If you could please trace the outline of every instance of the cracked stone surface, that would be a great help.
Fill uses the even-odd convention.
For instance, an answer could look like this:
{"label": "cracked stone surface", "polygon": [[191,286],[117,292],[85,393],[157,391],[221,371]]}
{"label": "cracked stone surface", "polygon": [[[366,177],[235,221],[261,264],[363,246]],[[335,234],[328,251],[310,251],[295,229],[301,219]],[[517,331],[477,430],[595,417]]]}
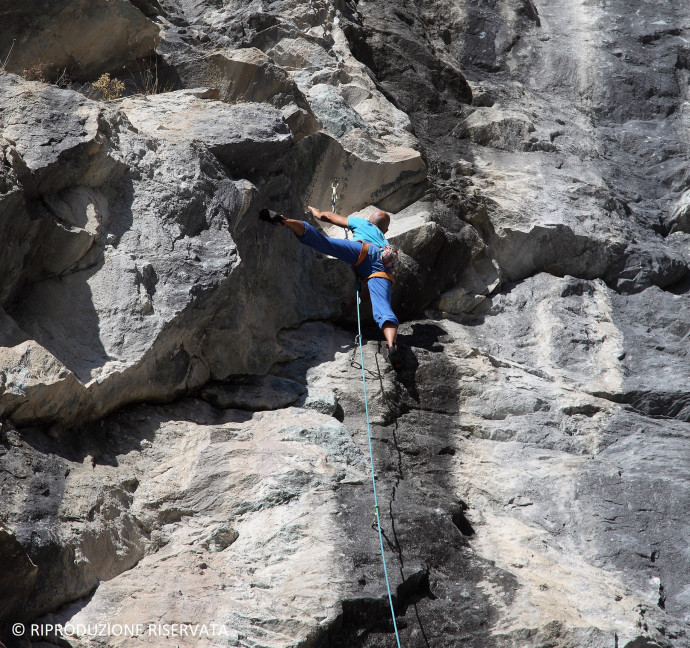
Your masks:
{"label": "cracked stone surface", "polygon": [[[56,636],[15,638],[12,622],[66,624],[83,629],[59,640],[76,648],[161,645],[156,634],[89,636],[93,624],[178,624],[175,645],[259,648],[392,648],[397,645],[380,561],[369,460],[372,447],[384,548],[402,646],[413,648],[686,648],[690,643],[689,535],[690,313],[689,154],[690,10],[678,3],[515,0],[279,1],[121,0],[99,13],[76,2],[65,15],[47,12],[32,27],[18,18],[31,7],[0,9],[8,19],[0,50],[17,38],[16,52],[0,75],[0,419],[0,557],[9,568],[1,580],[0,639],[9,648],[53,645]],[[256,220],[264,205],[300,218],[308,204],[329,209],[335,181],[338,213],[366,216],[378,207],[391,211],[390,239],[400,250],[393,299],[405,367],[396,373],[389,367],[365,297],[362,304],[365,408],[351,273],[344,265],[300,245],[291,232]],[[138,75],[162,75],[164,91],[100,102],[83,94],[103,70],[117,76],[130,58],[119,44],[108,58],[93,48],[78,58],[71,88],[21,78],[20,57],[39,46],[33,29],[58,21],[44,47],[55,53],[78,25],[89,24],[84,43],[110,27],[114,38],[129,19],[138,45]],[[198,625],[223,627],[222,634],[199,636]]]}

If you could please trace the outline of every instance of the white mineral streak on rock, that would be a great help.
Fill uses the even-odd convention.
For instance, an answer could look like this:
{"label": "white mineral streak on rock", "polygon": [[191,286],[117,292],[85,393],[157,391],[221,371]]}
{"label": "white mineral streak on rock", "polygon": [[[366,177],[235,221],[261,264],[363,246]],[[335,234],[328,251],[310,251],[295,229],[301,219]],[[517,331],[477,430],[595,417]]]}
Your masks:
{"label": "white mineral streak on rock", "polygon": [[[592,564],[593,552],[589,551],[589,523],[578,503],[578,484],[590,458],[507,443],[474,442],[463,446],[463,468],[455,475],[460,493],[476,503],[477,534],[471,543],[475,552],[513,575],[519,583],[515,598],[510,602],[495,583],[487,581],[481,585],[501,612],[501,619],[492,632],[498,636],[524,627],[541,627],[555,620],[573,628],[595,627],[617,633],[622,645],[636,636],[639,605],[654,605],[658,598],[658,587],[631,588],[624,575]],[[540,503],[538,492],[556,504],[547,512]],[[564,533],[559,535],[557,527],[562,525]],[[532,491],[533,497],[519,495]]]}
{"label": "white mineral streak on rock", "polygon": [[2,413],[7,414],[21,411],[22,404],[33,401],[32,406],[43,409],[35,404],[45,400],[45,394],[50,392],[50,400],[54,401],[51,408],[53,412],[59,411],[60,403],[67,399],[69,394],[79,386],[73,374],[51,354],[44,348],[32,340],[27,340],[18,344],[0,348],[0,362],[3,366],[2,395]]}
{"label": "white mineral streak on rock", "polygon": [[[562,293],[563,282],[553,280],[553,294],[545,297],[537,306],[534,316],[534,323],[541,368],[554,377],[561,388],[573,388],[593,394],[602,393],[609,395],[621,393],[623,385],[623,372],[620,360],[623,350],[623,335],[613,321],[613,314],[609,288],[598,279],[585,286],[589,299],[579,300],[577,309],[563,305],[559,297],[568,297]],[[584,352],[581,358],[576,359],[562,346],[565,339],[580,345]]]}
{"label": "white mineral streak on rock", "polygon": [[[480,336],[456,326],[448,329],[461,336],[465,344],[479,346],[478,353],[465,360],[474,367],[471,380],[461,382],[461,391],[469,396],[461,407],[460,424],[472,427],[474,436],[482,436],[493,441],[469,440],[461,444],[461,463],[454,471],[459,496],[473,505],[469,515],[476,533],[470,543],[474,551],[518,579],[513,599],[506,597],[503,586],[490,579],[480,585],[501,612],[501,620],[491,631],[498,636],[526,627],[542,627],[555,620],[571,628],[594,627],[616,633],[623,646],[638,635],[639,610],[659,603],[659,584],[639,579],[633,582],[622,572],[602,565],[595,530],[597,517],[585,492],[592,471],[618,479],[630,470],[616,453],[609,456],[603,432],[615,424],[621,409],[589,394],[621,395],[624,388],[623,356],[625,315],[616,311],[610,290],[602,283],[544,277],[533,279],[513,297],[518,305],[529,292],[535,311],[523,311],[519,321],[510,324],[503,320],[503,306],[495,304],[493,317],[500,319]],[[565,414],[560,423],[561,432],[574,436],[573,443],[583,455],[514,442],[525,436],[527,421],[543,410]],[[478,387],[500,366],[503,384],[496,388]],[[509,348],[493,335],[512,329],[516,346]],[[627,505],[612,492],[614,507]],[[609,512],[607,520],[612,524],[618,515]],[[628,501],[627,508],[636,507],[634,501]]]}
{"label": "white mineral streak on rock", "polygon": [[[571,93],[578,106],[584,108],[585,116],[592,107],[593,95],[597,93],[603,78],[597,32],[607,27],[606,18],[598,7],[590,5],[585,1],[565,2],[557,0],[546,7],[538,7],[543,29],[549,33],[549,42],[544,48],[538,64],[538,71],[530,80],[532,85],[537,88],[552,88],[556,85],[560,85],[560,91]],[[509,63],[514,68],[519,62],[513,58]],[[570,83],[561,85],[558,80],[568,79]]]}

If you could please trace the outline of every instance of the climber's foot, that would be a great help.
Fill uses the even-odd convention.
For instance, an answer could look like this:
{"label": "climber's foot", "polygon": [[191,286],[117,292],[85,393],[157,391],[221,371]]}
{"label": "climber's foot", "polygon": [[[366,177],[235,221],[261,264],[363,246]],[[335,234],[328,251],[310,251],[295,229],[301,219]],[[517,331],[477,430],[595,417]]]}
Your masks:
{"label": "climber's foot", "polygon": [[388,359],[392,366],[395,370],[399,370],[403,368],[402,355],[399,349],[397,343],[393,345],[387,345],[387,355]]}
{"label": "climber's foot", "polygon": [[271,210],[265,208],[260,211],[259,216],[260,220],[270,223],[274,225],[281,224],[286,220],[284,216],[277,213]]}

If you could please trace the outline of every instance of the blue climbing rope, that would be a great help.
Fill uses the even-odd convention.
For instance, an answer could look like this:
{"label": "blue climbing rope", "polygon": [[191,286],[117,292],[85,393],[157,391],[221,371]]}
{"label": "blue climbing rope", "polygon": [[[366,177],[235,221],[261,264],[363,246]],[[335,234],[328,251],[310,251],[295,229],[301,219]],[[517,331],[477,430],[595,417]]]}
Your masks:
{"label": "blue climbing rope", "polygon": [[379,538],[381,555],[389,601],[395,634],[398,648],[401,647],[395,615],[387,569],[386,564],[379,512],[373,456],[371,432],[369,417],[364,364],[360,314],[360,284],[358,280],[356,284],[357,312],[358,333],[357,340],[359,346],[363,385],[367,429],[374,499],[374,507]]}

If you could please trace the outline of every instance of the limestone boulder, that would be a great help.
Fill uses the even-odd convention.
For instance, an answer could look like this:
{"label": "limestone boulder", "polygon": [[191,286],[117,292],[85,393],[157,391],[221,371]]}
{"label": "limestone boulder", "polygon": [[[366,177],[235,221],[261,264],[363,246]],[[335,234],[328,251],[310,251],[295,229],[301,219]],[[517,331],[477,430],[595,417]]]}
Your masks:
{"label": "limestone boulder", "polygon": [[328,50],[332,44],[332,40],[328,36],[324,38],[294,31],[292,34],[280,34],[281,38],[271,43],[269,52],[273,59],[282,67],[288,71],[294,73],[305,71],[312,75],[317,74],[322,77],[333,74],[332,65],[324,66],[324,56],[332,59],[331,64],[336,64],[335,57],[328,54]]}
{"label": "limestone boulder", "polygon": [[268,102],[280,109],[291,128],[295,141],[313,133],[320,128],[311,108],[301,91],[287,72],[273,62],[271,58],[255,47],[234,50],[223,50],[201,57],[195,57],[175,63],[174,68],[185,88],[206,87],[218,89],[220,100],[229,103],[249,102],[254,103]]}
{"label": "limestone boulder", "polygon": [[293,143],[292,134],[280,111],[267,105],[256,103],[245,103],[233,105],[198,97],[198,91],[179,91],[149,97],[125,99],[122,103],[122,109],[134,127],[144,133],[153,134],[170,141],[182,141],[197,140],[203,142],[213,154],[235,171],[240,172],[277,165]]}
{"label": "limestone boulder", "polygon": [[4,278],[0,292],[0,307],[13,297],[16,290],[22,283],[24,278],[25,258],[31,255],[34,240],[37,234],[37,229],[31,219],[26,206],[26,201],[21,187],[7,157],[11,149],[11,145],[4,140],[0,170],[0,235],[5,243],[5,249],[0,262],[0,270]]}
{"label": "limestone boulder", "polygon": [[10,568],[3,576],[0,585],[4,594],[2,608],[0,608],[0,617],[5,618],[22,618],[21,602],[25,600],[32,588],[36,577],[37,569],[13,533],[3,525],[0,529],[0,555]]}
{"label": "limestone boulder", "polygon": [[0,16],[4,27],[0,42],[0,51],[7,70],[20,74],[24,72],[35,78],[56,79],[64,69],[73,78],[91,80],[104,72],[111,71],[139,58],[153,54],[159,39],[159,27],[145,16],[136,6],[127,0],[113,0],[81,1],[68,3],[45,0],[32,0],[21,3],[5,3],[0,10]]}
{"label": "limestone boulder", "polygon": [[[127,391],[108,382],[107,376],[118,382],[127,368],[155,372],[162,362],[172,369],[179,387],[191,379],[204,381],[204,375],[178,335],[188,327],[177,318],[225,280],[238,260],[227,223],[246,209],[243,192],[227,179],[222,167],[208,151],[188,142],[157,140],[138,134],[122,113],[111,112],[73,92],[55,89],[6,75],[2,86],[9,99],[0,117],[6,138],[12,141],[10,159],[38,228],[33,254],[25,255],[22,276],[27,283],[8,314],[16,324],[5,330],[3,409],[17,421],[86,418],[146,391],[163,393],[168,389],[156,379],[145,378],[143,383],[130,382]],[[62,133],[58,147],[38,145],[49,132]],[[32,96],[31,109],[19,120],[19,96]],[[159,335],[167,330],[170,335],[166,343]]]}
{"label": "limestone boulder", "polygon": [[666,218],[662,218],[662,224],[668,233],[679,232],[690,232],[690,192],[685,192],[677,202],[671,214]]}
{"label": "limestone boulder", "polygon": [[0,113],[0,124],[6,142],[5,155],[25,194],[32,199],[40,195],[56,193],[70,186],[98,186],[114,175],[121,174],[124,170],[117,160],[108,155],[107,133],[101,106],[77,93],[39,82],[28,82],[14,75],[7,74],[0,79],[2,106]]}
{"label": "limestone boulder", "polygon": [[395,146],[415,148],[417,143],[407,114],[387,98],[361,59],[351,50],[346,33],[348,22],[344,17],[351,12],[349,6],[312,5],[306,13],[300,3],[284,2],[259,15],[251,14],[244,19],[235,11],[230,14],[223,12],[223,19],[239,31],[239,22],[244,35],[240,41],[245,49],[249,44],[266,52],[295,82],[322,123],[336,136],[355,128],[361,128]]}
{"label": "limestone boulder", "polygon": [[297,401],[297,405],[331,416],[335,416],[338,411],[339,405],[337,397],[332,389],[308,389],[306,394]]}
{"label": "limestone boulder", "polygon": [[[274,362],[276,327],[287,326],[304,318],[329,316],[341,309],[335,284],[343,284],[343,274],[334,272],[330,284],[317,269],[308,283],[303,281],[304,263],[316,261],[312,252],[301,248],[287,231],[277,233],[247,214],[258,190],[246,180],[229,181],[226,169],[289,168],[292,136],[278,109],[260,104],[228,104],[203,98],[204,91],[126,100],[109,110],[72,92],[53,89],[6,76],[13,97],[36,93],[29,121],[20,122],[12,100],[3,113],[12,142],[11,160],[35,218],[36,244],[18,269],[13,292],[22,291],[8,314],[14,328],[5,337],[2,410],[17,422],[89,419],[131,400],[162,398],[201,386],[210,376],[222,380],[231,375],[264,371]],[[52,127],[64,129],[65,156],[50,147],[34,148],[45,114],[59,116],[58,106],[67,111]],[[266,341],[265,352],[258,352],[237,332],[243,330]],[[227,281],[240,262],[237,249],[246,250],[244,271]],[[293,175],[279,175],[280,191],[288,191]],[[75,116],[81,112],[92,129],[86,131]],[[305,299],[289,299],[298,285]],[[315,300],[310,292],[318,284],[323,297]],[[283,306],[288,300],[295,302],[291,313]],[[257,232],[265,242],[257,248]]]}
{"label": "limestone boulder", "polygon": [[[430,246],[434,246],[434,241],[441,232],[441,227],[431,219],[428,203],[418,202],[406,209],[391,215],[391,222],[386,237],[396,248],[409,256],[421,256]],[[368,218],[373,210],[369,209],[352,215]]]}
{"label": "limestone boulder", "polygon": [[310,104],[313,108],[323,128],[333,135],[338,138],[355,129],[359,129],[371,136],[376,137],[377,131],[369,125],[354,108],[352,108],[336,89],[329,84],[314,84],[309,90],[308,96]]}
{"label": "limestone boulder", "polygon": [[[366,478],[364,457],[345,427],[330,417],[299,408],[253,414],[231,410],[221,413],[202,401],[189,400],[171,412],[146,406],[111,420],[113,444],[96,456],[88,444],[72,446],[75,453],[54,466],[45,466],[43,479],[51,479],[66,500],[51,520],[63,536],[65,555],[71,543],[78,558],[71,567],[73,582],[62,589],[63,596],[76,595],[75,583],[117,566],[89,542],[88,529],[75,524],[90,512],[89,528],[104,524],[112,534],[101,534],[102,542],[121,543],[121,560],[139,558],[136,567],[120,566],[121,575],[109,574],[87,602],[77,603],[43,619],[81,624],[118,607],[118,624],[188,623],[223,626],[223,637],[190,636],[180,640],[181,645],[217,645],[218,641],[250,640],[257,645],[289,646],[322,634],[340,615],[339,591],[347,585],[345,563],[339,556],[337,488],[341,482],[361,482]],[[34,609],[47,608],[58,599],[49,600],[47,586],[59,571],[57,564],[40,560],[39,542],[52,543],[46,534],[31,547],[40,565],[31,604]],[[255,625],[256,614],[272,614],[276,622],[268,629]],[[176,611],[172,613],[169,580],[175,572]],[[286,542],[291,548],[291,559],[277,559]],[[144,636],[140,640],[155,646],[161,637]],[[14,524],[24,536],[29,530],[11,515]],[[86,645],[88,634],[74,637],[75,645]],[[12,451],[15,458],[26,450],[22,443]],[[16,492],[16,497],[29,497],[29,488]],[[132,583],[138,583],[139,595],[131,597]],[[109,637],[110,645],[120,645],[118,637]],[[127,520],[136,521],[134,537]],[[218,588],[219,576],[227,587]]]}
{"label": "limestone boulder", "polygon": [[357,78],[356,82],[339,86],[338,91],[345,100],[371,128],[373,128],[379,137],[387,141],[412,148],[418,148],[418,143],[412,132],[412,126],[409,116],[398,108],[377,91],[370,88]]}
{"label": "limestone boulder", "polygon": [[[560,275],[571,274],[588,278],[600,277],[621,291],[636,292],[651,285],[668,286],[680,281],[687,272],[687,264],[681,251],[659,237],[653,236],[640,245],[638,237],[642,233],[633,234],[627,224],[625,210],[616,208],[600,180],[593,180],[594,186],[582,185],[580,180],[569,179],[576,185],[571,191],[576,192],[580,206],[575,210],[555,210],[548,199],[536,198],[537,187],[528,188],[529,181],[523,172],[514,170],[505,175],[501,171],[496,176],[492,164],[486,164],[479,174],[472,175],[472,184],[481,189],[483,206],[476,210],[468,219],[484,240],[489,253],[499,267],[501,278],[507,281],[519,280],[537,271],[545,271]],[[551,187],[568,179],[559,172],[549,171]],[[499,175],[506,190],[499,195],[495,190],[495,180]],[[584,205],[588,206],[588,213],[579,212]],[[486,210],[487,198],[491,217]]]}
{"label": "limestone boulder", "polygon": [[66,366],[44,347],[31,338],[17,326],[16,322],[3,311],[0,317],[2,324],[2,338],[0,342],[0,412],[5,416],[11,416],[23,409],[30,411],[29,418],[33,415],[49,417],[48,413],[56,413],[69,401],[82,392],[82,387],[75,375]]}
{"label": "limestone boulder", "polygon": [[536,129],[527,116],[516,111],[504,111],[488,108],[478,108],[452,131],[455,136],[461,138],[466,137],[476,144],[509,150],[520,149],[529,141],[530,134]]}
{"label": "limestone boulder", "polygon": [[331,206],[332,183],[337,181],[337,210],[341,213],[353,214],[366,205],[373,204],[390,211],[399,211],[420,197],[425,187],[426,167],[420,154],[416,151],[402,147],[392,146],[384,141],[370,138],[360,130],[354,130],[338,139],[324,132],[304,139],[298,144],[296,152],[298,163],[303,169],[302,194],[307,204],[324,209]]}
{"label": "limestone boulder", "polygon": [[176,67],[183,83],[187,87],[210,87],[218,89],[220,100],[229,103],[245,102],[280,101],[285,94],[299,92],[289,78],[286,72],[272,62],[270,58],[257,48],[249,48],[237,50],[219,51],[201,59],[180,63]]}
{"label": "limestone boulder", "polygon": [[[453,302],[457,307],[469,308],[471,300],[475,305],[500,286],[499,270],[474,229],[464,224],[458,228],[447,222],[447,208],[434,202],[419,202],[398,213],[389,232],[389,239],[404,252],[409,263],[402,262],[398,281],[403,282],[406,276],[409,283],[400,285],[397,299],[406,317],[410,317],[443,300],[449,291],[454,295]],[[407,228],[421,218],[425,223],[420,227]]]}

